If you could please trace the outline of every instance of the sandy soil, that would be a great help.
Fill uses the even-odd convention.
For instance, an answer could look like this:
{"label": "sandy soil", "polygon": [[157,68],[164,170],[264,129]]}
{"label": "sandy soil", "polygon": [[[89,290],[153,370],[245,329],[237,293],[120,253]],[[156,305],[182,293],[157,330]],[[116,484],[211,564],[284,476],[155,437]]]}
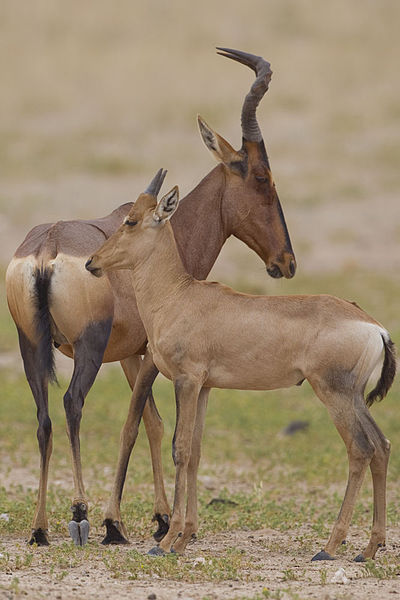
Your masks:
{"label": "sandy soil", "polygon": [[[360,600],[396,598],[399,593],[398,579],[382,580],[366,576],[362,566],[351,561],[351,554],[331,562],[312,563],[309,556],[301,549],[296,557],[288,555],[284,549],[291,548],[291,555],[298,544],[296,538],[302,531],[282,533],[273,530],[266,529],[252,532],[239,531],[209,536],[188,547],[185,559],[193,564],[193,570],[197,569],[195,561],[202,558],[204,551],[213,552],[216,556],[222,555],[227,547],[240,548],[252,566],[241,574],[249,581],[230,580],[219,583],[187,583],[150,577],[132,581],[113,579],[100,560],[85,562],[78,566],[71,568],[60,582],[49,568],[33,567],[0,575],[0,586],[9,587],[13,578],[18,577],[18,592],[0,590],[0,598],[12,599],[22,597],[58,599],[66,600],[78,597],[90,600],[101,600],[105,598],[134,598],[138,600],[172,600],[178,598],[185,600],[217,599],[246,597],[250,598],[267,590],[273,593],[280,589],[282,599],[295,598],[315,598],[320,600],[349,599]],[[388,530],[389,543],[385,551],[392,554],[399,553],[400,539],[398,530]],[[331,583],[331,579],[340,568],[344,569],[348,583]],[[16,551],[15,540],[3,541],[4,548],[12,556]],[[145,542],[133,543],[128,547],[144,553],[149,544]],[[350,543],[364,537],[362,532],[353,530],[349,538]],[[45,553],[46,549],[35,549],[35,553]],[[127,547],[121,547],[119,552],[128,552]],[[326,585],[320,582],[326,577]],[[270,550],[272,544],[276,549]],[[54,543],[60,542],[55,538]]]}

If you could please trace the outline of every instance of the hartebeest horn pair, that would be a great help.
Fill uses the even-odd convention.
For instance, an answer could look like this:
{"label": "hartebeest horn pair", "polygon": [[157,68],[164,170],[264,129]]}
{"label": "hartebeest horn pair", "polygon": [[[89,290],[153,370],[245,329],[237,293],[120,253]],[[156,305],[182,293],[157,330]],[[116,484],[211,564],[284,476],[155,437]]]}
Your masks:
{"label": "hartebeest horn pair", "polygon": [[[151,385],[158,372],[151,359],[139,360],[145,350],[147,337],[137,309],[129,274],[121,271],[96,280],[84,268],[85,260],[117,229],[132,207],[130,202],[118,207],[108,216],[96,220],[59,222],[39,225],[30,231],[16,251],[7,271],[6,284],[9,307],[17,328],[25,372],[37,406],[38,426],[37,433],[40,455],[40,478],[37,504],[32,526],[31,543],[48,544],[46,497],[49,464],[52,448],[52,426],[48,409],[48,383],[53,375],[53,347],[74,360],[74,370],[64,401],[71,450],[74,485],[71,534],[76,543],[81,544],[87,539],[88,527],[87,520],[88,506],[82,474],[79,435],[84,401],[103,362],[120,361],[130,386],[141,393],[145,403],[143,418],[150,444],[155,486],[154,515],[159,524],[157,540],[166,533],[171,512],[164,489],[161,460],[161,444],[163,426],[151,393]],[[206,278],[227,238],[232,234],[240,239],[262,259],[269,274],[274,277],[294,277],[296,264],[281,206],[273,181],[267,156],[256,119],[256,106],[268,87],[270,65],[259,57],[233,50],[221,49],[221,53],[248,66],[256,72],[257,80],[244,102],[242,113],[242,148],[237,152],[200,118],[200,131],[205,144],[219,163],[189,194],[171,221],[180,255],[188,272],[200,280]],[[127,467],[136,432],[132,424],[132,404],[122,434],[117,471],[105,517],[107,532],[104,543],[124,543],[127,536],[120,517],[120,504]],[[165,173],[160,171],[146,190],[145,197],[151,198],[159,192]],[[192,219],[193,210],[197,215],[197,220]]]}
{"label": "hartebeest horn pair", "polygon": [[[314,556],[313,560],[331,560],[338,546],[346,537],[357,496],[367,468],[371,468],[374,503],[372,533],[366,549],[354,559],[360,562],[374,557],[377,549],[385,544],[386,502],[386,477],[390,446],[366,407],[387,394],[395,375],[396,363],[393,344],[386,329],[356,305],[332,296],[256,296],[236,292],[225,286],[195,279],[184,269],[168,219],[178,206],[178,191],[175,187],[157,203],[156,196],[140,195],[125,222],[86,263],[88,271],[130,269],[139,312],[148,335],[148,349],[145,361],[153,361],[158,369],[174,383],[177,409],[177,417],[173,445],[173,456],[176,467],[174,508],[168,534],[149,553],[183,552],[188,542],[197,533],[197,503],[196,480],[208,394],[212,387],[248,390],[268,390],[294,386],[307,379],[327,409],[346,446],[349,463],[349,476],[346,492],[339,515],[325,548]],[[134,390],[131,408],[131,426],[136,435],[146,396],[145,386]],[[365,385],[384,354],[380,380],[364,401]],[[187,507],[185,516],[185,498],[187,494]],[[193,210],[193,219],[199,217]]]}

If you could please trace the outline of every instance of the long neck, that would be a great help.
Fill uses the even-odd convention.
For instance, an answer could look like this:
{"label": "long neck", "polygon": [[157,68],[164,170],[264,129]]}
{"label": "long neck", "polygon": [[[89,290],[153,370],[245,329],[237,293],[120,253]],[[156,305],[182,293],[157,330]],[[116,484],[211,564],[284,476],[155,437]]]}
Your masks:
{"label": "long neck", "polygon": [[178,251],[170,224],[166,223],[158,232],[153,248],[142,259],[137,261],[133,268],[133,275],[132,280],[140,316],[145,326],[146,331],[151,342],[154,323],[157,313],[162,309],[162,314],[168,314],[168,304],[172,303],[174,307],[177,300],[193,280],[184,267]]}
{"label": "long neck", "polygon": [[205,279],[213,266],[229,234],[226,229],[226,225],[223,221],[222,201],[225,185],[224,166],[218,165],[181,201],[179,209],[171,219],[177,247],[184,266],[189,273],[198,279]]}

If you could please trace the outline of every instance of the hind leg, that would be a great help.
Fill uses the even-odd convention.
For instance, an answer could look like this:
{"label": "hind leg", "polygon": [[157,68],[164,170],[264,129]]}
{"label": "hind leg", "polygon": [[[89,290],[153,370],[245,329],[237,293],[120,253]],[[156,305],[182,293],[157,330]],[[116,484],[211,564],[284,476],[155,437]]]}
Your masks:
{"label": "hind leg", "polygon": [[378,548],[385,546],[386,536],[386,485],[387,471],[390,452],[390,442],[385,437],[375,422],[367,408],[363,419],[375,446],[375,453],[370,464],[373,486],[373,499],[374,503],[372,528],[370,540],[365,550],[355,558],[355,562],[363,562],[367,559],[374,558]]}
{"label": "hind leg", "polygon": [[339,514],[332,530],[331,535],[323,551],[316,554],[312,560],[332,560],[337,548],[346,537],[350,524],[356,500],[367,469],[375,453],[375,446],[370,436],[362,416],[365,409],[364,397],[359,393],[354,396],[349,391],[343,390],[341,393],[324,388],[310,381],[317,394],[327,407],[334,423],[346,446],[349,464],[349,474],[345,494]]}
{"label": "hind leg", "polygon": [[74,369],[71,381],[64,398],[64,402],[67,424],[67,431],[70,443],[74,484],[74,497],[71,509],[74,516],[69,524],[69,531],[75,545],[84,545],[88,539],[89,525],[87,518],[88,507],[83,480],[81,462],[79,433],[83,407],[85,398],[90,389],[101,366],[104,353],[109,337],[111,329],[111,319],[105,321],[93,323],[87,327],[77,341],[73,344],[74,354]]}
{"label": "hind leg", "polygon": [[40,474],[38,495],[36,508],[32,525],[32,534],[29,544],[48,545],[48,523],[46,509],[46,500],[49,462],[52,451],[52,427],[48,412],[48,383],[47,378],[40,367],[35,347],[18,327],[20,350],[24,365],[25,373],[37,406],[37,413],[38,423],[37,436],[40,454]]}

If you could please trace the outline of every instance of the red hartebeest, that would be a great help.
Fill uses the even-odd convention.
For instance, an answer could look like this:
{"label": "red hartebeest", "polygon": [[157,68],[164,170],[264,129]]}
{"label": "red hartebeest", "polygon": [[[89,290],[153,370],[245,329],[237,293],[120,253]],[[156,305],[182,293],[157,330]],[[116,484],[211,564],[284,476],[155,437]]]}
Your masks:
{"label": "red hartebeest", "polygon": [[[31,230],[16,252],[8,268],[6,280],[9,307],[18,330],[20,348],[26,375],[37,405],[38,427],[37,434],[40,453],[40,479],[37,505],[32,527],[31,544],[48,545],[46,502],[48,468],[52,445],[52,430],[48,410],[48,381],[54,379],[53,345],[74,360],[74,371],[64,400],[74,479],[73,519],[68,527],[76,544],[84,544],[88,538],[87,502],[81,468],[79,433],[83,403],[103,362],[120,361],[130,386],[146,384],[150,392],[143,416],[151,450],[155,490],[154,514],[160,526],[154,537],[160,540],[168,528],[169,507],[163,485],[160,448],[163,426],[151,393],[151,385],[158,371],[149,361],[139,361],[146,348],[146,334],[138,313],[129,273],[112,273],[98,281],[84,269],[84,259],[115,231],[133,204],[127,202],[106,217],[90,221],[67,221],[40,225]],[[187,270],[200,280],[207,276],[227,238],[233,234],[261,256],[271,277],[292,277],[297,267],[256,116],[258,103],[267,91],[272,72],[268,63],[260,57],[228,49],[219,49],[222,55],[242,63],[256,72],[256,79],[245,99],[242,110],[242,148],[237,152],[199,117],[200,132],[206,145],[220,164],[211,171],[186,198],[181,210],[172,221],[180,254]],[[126,536],[120,517],[120,502],[132,444],[129,417],[122,433],[118,472],[105,516],[107,531],[104,543],[124,543]],[[157,177],[147,191],[156,195],[161,182]]]}
{"label": "red hartebeest", "polygon": [[[360,561],[374,557],[379,546],[385,545],[386,477],[390,445],[376,424],[367,408],[376,398],[385,396],[392,384],[396,368],[394,348],[387,331],[376,321],[356,305],[329,295],[287,296],[257,296],[239,293],[219,283],[197,280],[187,272],[180,257],[169,220],[178,206],[178,191],[176,187],[158,202],[148,193],[141,194],[121,226],[86,263],[86,268],[99,278],[105,270],[130,269],[139,313],[147,333],[148,347],[146,361],[151,354],[155,365],[175,386],[177,420],[173,442],[173,454],[176,470],[174,505],[169,531],[150,554],[161,554],[172,551],[182,552],[197,529],[196,479],[208,392],[212,387],[251,390],[269,390],[292,386],[307,379],[327,409],[347,448],[349,463],[349,479],[341,509],[327,545],[312,560],[330,560],[347,533],[357,495],[368,465],[372,472],[374,505],[372,533],[368,546],[355,560]],[[146,396],[144,389],[138,394],[134,388],[131,427],[137,431]],[[364,393],[367,382],[384,353],[384,360],[380,380],[364,401]],[[187,505],[185,518],[185,498],[187,491]]]}

